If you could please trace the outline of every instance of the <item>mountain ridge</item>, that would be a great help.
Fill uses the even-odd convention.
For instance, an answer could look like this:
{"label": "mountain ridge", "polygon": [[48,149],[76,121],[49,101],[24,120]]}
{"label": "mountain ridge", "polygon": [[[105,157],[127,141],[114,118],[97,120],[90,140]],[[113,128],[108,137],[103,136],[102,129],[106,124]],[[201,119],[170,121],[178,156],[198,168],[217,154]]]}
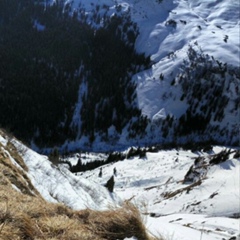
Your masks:
{"label": "mountain ridge", "polygon": [[[8,53],[1,56],[4,63],[1,76],[1,106],[2,112],[1,125],[26,140],[36,151],[48,151],[55,146],[64,153],[81,149],[103,151],[126,148],[132,145],[145,146],[155,144],[181,144],[193,141],[210,141],[214,143],[238,145],[239,77],[239,46],[238,25],[236,3],[231,1],[218,2],[214,4],[200,1],[150,1],[146,2],[133,0],[116,2],[104,0],[100,1],[49,1],[47,5],[31,5],[22,10],[22,14],[9,16],[5,13],[1,19],[3,33],[5,22],[14,32],[5,34],[16,49],[7,46],[7,38],[1,41]],[[26,53],[25,40],[13,38],[20,33],[28,39],[35,39],[36,43],[32,45],[33,52]],[[34,9],[32,20],[28,20],[30,9]],[[25,46],[19,53],[19,44]],[[18,67],[11,70],[11,63]],[[30,32],[22,31],[27,26]],[[20,21],[15,27],[15,21]],[[20,100],[17,104],[15,98]],[[8,88],[8,93],[4,92]]]}

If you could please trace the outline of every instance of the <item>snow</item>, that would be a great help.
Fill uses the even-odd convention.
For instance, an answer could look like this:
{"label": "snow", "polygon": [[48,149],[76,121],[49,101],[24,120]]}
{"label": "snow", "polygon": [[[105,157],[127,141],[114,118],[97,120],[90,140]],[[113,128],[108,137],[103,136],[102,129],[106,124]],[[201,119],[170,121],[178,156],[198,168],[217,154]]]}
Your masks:
{"label": "snow", "polygon": [[[137,100],[137,104],[143,115],[147,116],[154,124],[169,115],[178,120],[186,111],[189,107],[186,99],[180,101],[183,91],[176,77],[182,70],[183,61],[187,59],[187,53],[190,45],[200,49],[204,54],[229,65],[240,66],[239,58],[240,54],[240,40],[239,1],[235,0],[210,1],[206,0],[164,0],[160,1],[154,0],[94,0],[90,1],[86,0],[74,0],[65,2],[71,5],[73,11],[81,7],[89,17],[90,17],[97,5],[100,6],[98,14],[102,17],[106,14],[110,16],[124,12],[130,13],[132,22],[136,22],[139,32],[135,45],[136,51],[150,57],[152,64],[150,68],[136,74],[132,77],[132,81],[136,84]],[[61,150],[73,151],[77,149],[81,149],[107,152],[108,151],[118,149],[122,150],[138,142],[127,138],[127,127],[123,129],[118,141],[115,138],[115,132],[113,128],[108,128],[113,142],[109,144],[102,141],[100,136],[95,136],[95,140],[90,146],[88,137],[80,134],[81,124],[80,111],[82,104],[81,100],[83,95],[86,90],[86,83],[83,81],[79,87],[79,96],[76,104],[71,126],[77,130],[76,139],[70,141],[66,141],[61,148]],[[230,99],[229,103],[224,112],[224,117],[220,123],[211,120],[211,125],[219,125],[220,129],[226,129],[230,132],[235,130],[239,120],[237,113],[234,109],[233,103],[236,99],[237,92],[233,90],[225,93]],[[141,144],[153,143],[165,140],[158,138],[158,132],[151,132],[148,128],[147,133],[148,139],[142,139]],[[89,24],[96,28],[100,28],[103,25],[92,22],[89,18]],[[235,89],[240,83],[236,81],[230,89]],[[218,141],[225,141],[229,136],[225,135]],[[116,11],[116,6],[121,6],[121,12]],[[227,76],[225,81],[230,81],[231,76]],[[177,84],[171,84],[174,78]],[[234,135],[232,143],[236,141],[236,137]],[[104,5],[110,8],[102,8]],[[33,143],[32,147],[37,150]],[[79,72],[83,66],[81,66]]]}
{"label": "snow", "polygon": [[0,143],[4,146],[6,146],[8,141],[7,138],[5,138],[0,135]]}
{"label": "snow", "polygon": [[[195,186],[188,192],[180,189],[190,186],[182,182],[186,173],[193,164],[196,157],[205,157],[207,162],[209,154],[200,152],[196,153],[182,150],[164,150],[153,153],[148,152],[145,158],[136,157],[112,164],[102,166],[103,178],[98,177],[99,169],[94,170],[74,175],[64,165],[56,166],[51,163],[46,156],[38,154],[15,140],[11,140],[19,149],[26,148],[22,152],[22,156],[29,170],[28,175],[35,187],[46,200],[52,202],[61,202],[74,209],[83,209],[87,207],[100,210],[106,209],[111,205],[118,205],[124,200],[132,199],[146,214],[146,226],[153,235],[161,235],[167,239],[176,240],[191,240],[195,239],[210,240],[229,239],[234,236],[239,239],[240,226],[239,220],[231,217],[236,214],[240,215],[240,159],[231,157],[226,161],[217,165],[208,165],[205,176],[200,185]],[[138,105],[144,114],[155,121],[159,121],[170,114],[180,117],[188,107],[185,101],[174,101],[181,96],[181,87],[171,85],[172,80],[180,70],[182,62],[187,56],[188,44],[197,44],[205,53],[219,60],[239,67],[240,41],[239,1],[235,0],[212,1],[206,0],[164,0],[160,3],[154,0],[81,0],[73,0],[73,9],[78,8],[80,1],[88,13],[92,11],[92,3],[110,6],[109,15],[115,14],[115,3],[119,3],[124,11],[130,10],[132,20],[137,23],[140,32],[135,45],[136,50],[150,56],[153,63],[150,69],[138,73],[132,78],[137,84],[137,95]],[[112,175],[114,167],[116,170],[114,194],[110,194],[103,186]],[[83,137],[75,141],[67,142],[63,148],[74,149],[88,141]],[[77,103],[72,123],[79,128],[81,121],[78,117],[82,103]],[[237,113],[230,113],[228,108],[223,124],[231,123],[237,120]],[[84,161],[93,161],[107,157],[102,155],[89,153]],[[0,135],[0,143],[5,147],[9,139]],[[44,26],[35,21],[34,26],[40,31],[44,31]],[[218,153],[224,148],[216,145],[211,154]],[[79,96],[85,92],[86,87],[83,83],[79,88]],[[77,163],[78,156],[69,157],[73,165]],[[106,146],[96,141],[95,145],[107,151]],[[119,142],[124,145],[126,131],[124,131]],[[181,191],[173,197],[165,197],[170,193],[177,191]],[[168,25],[170,19],[176,21],[176,27]],[[108,132],[114,136],[115,130],[112,126]],[[225,36],[229,37],[227,42],[223,41]],[[158,79],[162,73],[164,80]],[[10,158],[16,166],[14,158]],[[232,85],[230,89],[235,89]]]}
{"label": "snow", "polygon": [[[72,119],[72,124],[71,122],[72,127],[77,127],[78,135],[77,133],[77,138],[81,137],[80,136],[80,134],[81,120],[80,115],[82,104],[81,96],[85,93],[86,93],[86,84],[83,82],[84,83],[80,84],[79,91],[78,95],[79,97],[77,104],[76,104],[74,113]],[[80,66],[79,72],[81,71],[81,67]]]}
{"label": "snow", "polygon": [[[25,163],[29,169],[27,174],[31,181],[35,187],[43,197],[45,199],[50,202],[61,202],[70,207],[77,210],[88,208],[99,210],[107,209],[111,206],[118,206],[121,202],[120,198],[117,195],[109,193],[106,188],[96,183],[91,182],[84,178],[75,176],[66,168],[65,164],[59,167],[53,164],[49,161],[47,156],[41,155],[26,147],[16,140],[11,140],[15,146],[19,149],[24,149],[21,153]],[[14,164],[16,164],[13,159]]]}
{"label": "snow", "polygon": [[[193,0],[184,1],[180,0],[176,1],[169,1],[163,0],[161,4],[156,3],[156,1],[148,1],[148,3],[141,1],[136,1],[132,16],[133,20],[137,22],[140,29],[140,34],[137,40],[136,47],[137,50],[151,56],[151,59],[156,63],[150,70],[137,74],[134,78],[138,84],[137,90],[139,107],[143,110],[143,114],[150,118],[164,107],[169,113],[173,112],[177,117],[186,110],[187,106],[181,103],[175,101],[167,102],[162,98],[163,94],[168,95],[172,90],[167,83],[164,85],[159,83],[159,76],[162,72],[166,79],[173,79],[176,71],[179,67],[186,55],[188,45],[197,42],[202,49],[204,53],[214,57],[219,60],[235,66],[239,66],[239,38],[240,34],[239,17],[239,2],[230,0],[210,2],[209,1]],[[170,27],[166,27],[166,22],[171,19],[177,22],[176,28]],[[226,44],[223,40],[226,34],[229,39]],[[140,9],[144,9],[146,17],[140,13]],[[170,53],[174,53],[174,58],[168,58]],[[142,16],[140,21],[139,13]],[[181,22],[186,20],[186,24]],[[173,90],[177,92],[180,90]]]}
{"label": "snow", "polygon": [[177,214],[158,218],[148,218],[148,228],[152,229],[152,234],[157,235],[160,233],[158,229],[163,229],[161,235],[167,239],[190,240],[194,239],[215,240],[230,239],[230,237],[237,236],[239,228],[239,221],[235,219],[222,218],[214,217],[208,217],[204,215],[184,214]]}
{"label": "snow", "polygon": [[[190,42],[198,41],[200,45],[204,48],[203,50],[210,53],[217,58],[224,58],[224,60],[235,65],[239,63],[238,55],[235,53],[235,59],[227,58],[222,53],[226,46],[222,40],[223,34],[231,34],[229,37],[238,48],[239,52],[239,11],[235,11],[239,6],[239,2],[230,0],[211,2],[207,1],[195,0],[181,1],[183,0],[173,1],[168,1],[164,0],[161,4],[156,3],[156,1],[148,1],[148,5],[143,1],[138,1],[138,3],[133,6],[137,13],[132,15],[133,20],[139,23],[140,31],[140,35],[137,41],[137,48],[139,51],[143,51],[148,55],[155,56],[153,60],[157,58],[161,59],[166,56],[163,51],[165,50],[174,52],[181,49]],[[176,29],[166,28],[165,23],[171,19],[175,20],[177,23]],[[138,16],[140,9],[143,9],[147,17],[140,20]],[[231,36],[233,32],[229,32],[229,29],[234,30],[236,36]],[[219,37],[215,38],[212,32],[214,30]],[[152,46],[157,46],[160,51],[156,51]],[[220,44],[220,49],[216,48],[216,44]],[[181,23],[180,20],[186,21],[186,24]],[[200,31],[197,26],[201,26],[202,30]],[[220,29],[216,26],[221,26],[221,29]],[[227,33],[223,31],[227,29]],[[234,45],[230,47],[234,49]]]}
{"label": "snow", "polygon": [[[228,239],[239,234],[239,219],[230,218],[240,214],[240,206],[239,202],[240,194],[240,159],[236,159],[231,155],[227,161],[217,165],[207,165],[207,172],[202,175],[202,183],[194,187],[189,191],[184,190],[172,197],[167,198],[167,194],[172,193],[187,187],[192,183],[182,183],[185,175],[193,164],[195,159],[200,156],[205,158],[205,162],[209,163],[209,154],[200,152],[194,153],[190,151],[178,150],[161,151],[152,153],[148,152],[145,158],[135,157],[111,164],[102,166],[102,178],[98,178],[99,169],[83,172],[81,175],[93,181],[104,183],[108,180],[113,173],[113,169],[116,168],[117,172],[115,176],[115,185],[114,189],[115,193],[123,199],[127,200],[131,199],[139,207],[146,218],[146,223],[147,227],[152,234],[157,236],[161,235],[167,239],[178,240],[206,239],[207,240]],[[215,146],[211,154],[216,154],[222,151],[224,147]]]}
{"label": "snow", "polygon": [[37,21],[35,19],[34,24],[34,28],[35,28],[39,31],[44,31],[45,30],[45,26],[41,24]]}

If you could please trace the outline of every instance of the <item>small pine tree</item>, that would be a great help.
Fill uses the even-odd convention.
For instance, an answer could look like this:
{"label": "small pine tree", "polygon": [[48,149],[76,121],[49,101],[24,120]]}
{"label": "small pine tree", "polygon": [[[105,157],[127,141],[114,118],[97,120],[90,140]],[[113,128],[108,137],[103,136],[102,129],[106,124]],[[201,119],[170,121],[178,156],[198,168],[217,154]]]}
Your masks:
{"label": "small pine tree", "polygon": [[109,191],[110,192],[112,193],[114,188],[115,181],[114,180],[114,176],[112,176],[107,182],[105,185],[105,186]]}
{"label": "small pine tree", "polygon": [[160,80],[164,80],[164,75],[161,73],[159,77]]}

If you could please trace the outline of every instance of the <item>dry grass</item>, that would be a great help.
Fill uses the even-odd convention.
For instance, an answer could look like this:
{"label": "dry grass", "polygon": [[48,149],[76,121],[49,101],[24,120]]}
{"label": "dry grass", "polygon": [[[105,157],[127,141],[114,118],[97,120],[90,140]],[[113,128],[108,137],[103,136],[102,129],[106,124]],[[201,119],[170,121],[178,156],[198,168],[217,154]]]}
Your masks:
{"label": "dry grass", "polygon": [[146,232],[145,227],[141,220],[141,216],[136,207],[131,204],[127,204],[121,208],[105,211],[94,211],[89,209],[81,211],[74,211],[61,204],[54,204],[48,203],[40,198],[27,195],[16,191],[16,190],[1,186],[0,195],[4,196],[0,198],[0,239],[61,239],[76,240],[80,239],[85,240],[96,239],[100,240],[107,239],[112,240],[119,239],[123,239],[126,237],[136,236],[139,240],[146,240],[150,239]]}
{"label": "dry grass", "polygon": [[[88,240],[111,240],[122,239],[134,236],[141,240],[148,240],[152,239],[148,235],[140,214],[138,210],[134,205],[127,203],[120,208],[115,209],[111,209],[107,211],[95,211],[88,209],[80,211],[75,211],[61,204],[54,204],[46,202],[40,195],[32,185],[25,172],[27,168],[18,153],[15,147],[11,144],[4,146],[0,145],[0,240],[16,240],[20,239],[37,240]],[[17,162],[19,166],[14,165],[12,159]],[[12,185],[16,186],[18,190],[14,189]],[[9,156],[11,154],[12,160]]]}
{"label": "dry grass", "polygon": [[123,207],[102,212],[100,211],[92,211],[88,209],[78,213],[79,219],[82,219],[83,223],[85,224],[86,228],[97,235],[101,236],[105,239],[123,239],[129,237],[135,236],[139,240],[143,240],[150,239],[147,233],[144,225],[142,219],[141,215],[138,210],[133,204],[129,203],[125,203]]}
{"label": "dry grass", "polygon": [[19,154],[18,151],[14,145],[9,141],[7,143],[7,149],[13,159],[20,165],[23,170],[28,171],[28,169],[22,158]]}
{"label": "dry grass", "polygon": [[[40,197],[39,193],[36,190],[29,179],[25,171],[26,171],[27,168],[22,158],[18,155],[18,158],[16,155],[16,149],[13,154],[14,155],[11,155],[11,151],[8,144],[6,147],[4,147],[0,145],[0,165],[1,163],[0,172],[1,176],[0,177],[0,184],[1,184],[3,180],[7,185],[11,185],[11,184],[17,187],[22,193],[34,196],[37,195]],[[13,165],[13,160],[17,164]],[[17,161],[15,160],[18,159]]]}

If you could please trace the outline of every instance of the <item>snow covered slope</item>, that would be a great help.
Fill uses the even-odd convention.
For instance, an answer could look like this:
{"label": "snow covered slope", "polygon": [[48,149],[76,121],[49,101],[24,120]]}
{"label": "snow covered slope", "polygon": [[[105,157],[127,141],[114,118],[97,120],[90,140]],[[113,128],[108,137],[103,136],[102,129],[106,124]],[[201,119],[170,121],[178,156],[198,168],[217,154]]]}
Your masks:
{"label": "snow covered slope", "polygon": [[[144,51],[147,55],[151,55],[153,61],[158,62],[172,52],[184,56],[184,52],[188,44],[198,41],[204,52],[205,51],[221,61],[228,62],[229,64],[238,65],[239,61],[239,5],[238,1],[227,0],[221,1],[211,1],[193,0],[181,1],[183,0],[167,1],[163,0],[160,4],[155,1],[132,1],[132,14],[133,20],[137,22],[140,29],[140,35],[136,44],[137,51]],[[228,42],[223,41],[226,35],[228,35]],[[169,24],[171,19],[174,24]]]}
{"label": "snow covered slope", "polygon": [[[71,2],[73,10],[78,9],[79,5],[83,6],[86,11],[90,13],[92,9],[96,5],[106,5],[110,7],[110,12],[107,14],[116,14],[115,7],[121,5],[122,11],[130,12],[132,20],[136,23],[139,29],[139,35],[134,46],[138,52],[142,52],[151,57],[152,61],[156,63],[151,70],[146,72],[144,82],[148,82],[149,78],[157,77],[162,71],[163,73],[172,71],[179,66],[183,59],[187,57],[187,51],[188,45],[197,42],[201,47],[204,53],[208,54],[221,61],[235,66],[239,66],[239,49],[240,45],[239,40],[240,29],[239,12],[239,2],[234,0],[213,1],[191,0],[164,0],[160,1],[154,0],[94,0],[90,1],[80,0],[66,1]],[[163,87],[156,84],[151,88],[153,89],[158,86],[158,91]],[[152,94],[148,94],[146,97],[150,97]],[[138,95],[142,96],[141,90]],[[153,114],[150,109],[149,115]]]}
{"label": "snow covered slope", "polygon": [[[240,170],[240,152],[234,149],[215,146],[208,152],[194,152],[181,149],[175,150],[149,150],[140,156],[131,157],[120,161],[102,166],[102,176],[99,177],[100,168],[76,174],[71,173],[64,163],[58,167],[49,162],[48,158],[32,151],[15,139],[8,136],[1,132],[0,137],[0,144],[1,150],[12,162],[16,167],[23,171],[16,158],[15,151],[21,155],[28,168],[28,172],[24,170],[34,186],[45,200],[52,202],[61,202],[74,209],[83,209],[87,208],[103,210],[111,206],[116,206],[125,200],[132,202],[138,206],[146,220],[146,226],[151,233],[157,236],[162,235],[164,239],[181,240],[203,239],[208,240],[239,239],[239,224],[240,208],[239,204],[240,192],[239,174]],[[113,174],[115,183],[114,193],[110,194],[103,186]],[[107,157],[97,153],[88,155],[84,161],[94,161]],[[68,158],[75,166],[77,157]],[[12,185],[13,189],[20,191],[17,186]]]}
{"label": "snow covered slope", "polygon": [[[238,136],[239,120],[239,94],[240,79],[238,74],[240,47],[239,37],[240,33],[239,8],[239,2],[233,0],[213,1],[191,0],[119,0],[115,1],[107,0],[92,0],[91,2],[83,0],[74,0],[73,2],[67,1],[72,7],[73,12],[81,6],[89,17],[97,6],[108,6],[107,14],[111,16],[120,12],[130,13],[131,20],[137,24],[139,34],[135,43],[136,51],[151,57],[152,65],[150,69],[137,73],[132,80],[137,84],[137,103],[142,112],[151,121],[151,126],[146,129],[147,136],[138,142],[146,144],[160,142],[172,142],[176,133],[164,134],[161,128],[172,128],[168,126],[161,125],[169,114],[177,124],[182,125],[177,121],[189,111],[193,117],[197,114],[204,116],[211,126],[207,131],[214,140],[218,139],[220,143],[236,144]],[[210,63],[214,68],[228,66],[229,72],[225,76],[204,75]],[[126,136],[127,129],[123,129],[122,135],[119,140],[118,146],[136,144],[136,139],[130,141]],[[189,49],[193,49],[200,55],[204,57],[204,61],[200,63],[200,57],[194,63],[189,57]],[[201,109],[210,106],[210,102],[218,108],[222,108],[219,119],[215,110],[209,107],[208,114]],[[101,145],[97,139],[92,145],[94,149],[103,151],[109,146]],[[188,136],[196,141],[210,139],[204,132],[203,136]],[[69,144],[70,149],[74,149],[76,145],[83,145],[85,138]],[[190,90],[183,89],[182,76],[188,80],[187,85],[191,85]],[[194,88],[196,84],[201,83],[200,89],[204,93],[199,97]],[[222,85],[222,94],[213,91],[217,84]],[[101,20],[98,25],[89,19],[89,23],[98,28],[101,27]],[[225,101],[219,99],[227,97],[226,106],[216,105]],[[106,7],[99,11],[100,19],[105,13]],[[186,77],[186,66],[191,73]],[[219,130],[212,133],[210,129],[219,128]],[[217,99],[210,99],[209,95],[213,96]],[[187,95],[185,100],[183,95]],[[206,126],[202,127],[206,130]]]}
{"label": "snow covered slope", "polygon": [[[6,54],[1,56],[2,66],[1,77],[0,107],[2,111],[0,122],[3,128],[7,128],[39,152],[50,152],[56,145],[62,153],[80,150],[98,151],[122,150],[134,145],[143,146],[157,144],[181,144],[192,141],[199,142],[211,141],[215,144],[236,146],[238,142],[239,126],[239,104],[240,100],[239,87],[240,82],[239,65],[239,3],[233,0],[214,1],[186,0],[49,0],[45,1],[23,1],[19,10],[17,0],[12,5],[2,2],[1,30],[3,38],[1,48]],[[19,31],[21,38],[16,39],[15,34]],[[9,31],[5,34],[5,27],[9,25]],[[15,58],[19,48],[23,51]],[[12,70],[11,64],[18,66]],[[51,73],[44,75],[45,69]],[[11,87],[12,91],[3,91]],[[40,91],[45,86],[46,90]]]}
{"label": "snow covered slope", "polygon": [[[150,70],[144,72],[136,75],[136,81],[138,84],[138,93],[139,105],[145,114],[151,118],[162,109],[177,116],[185,111],[186,105],[177,103],[176,101],[164,101],[163,96],[175,91],[173,87],[168,84],[176,75],[183,60],[187,58],[187,51],[189,44],[198,43],[204,53],[209,55],[225,63],[239,66],[239,49],[240,45],[239,38],[240,32],[239,9],[239,5],[238,1],[225,0],[223,1],[212,1],[190,0],[184,1],[180,0],[172,1],[167,1],[163,0],[160,4],[155,1],[133,1],[132,17],[138,24],[140,30],[140,34],[136,43],[136,49],[150,55],[152,59],[155,63]],[[163,74],[164,78],[168,80],[168,82],[159,83],[159,74]]]}
{"label": "snow covered slope", "polygon": [[114,194],[110,194],[106,188],[84,178],[80,178],[70,173],[66,167],[59,167],[51,163],[46,156],[41,155],[33,151],[15,139],[16,138],[11,139],[0,130],[0,146],[5,153],[9,156],[14,165],[23,170],[21,166],[16,161],[9,151],[9,145],[10,143],[10,148],[15,149],[22,158],[27,166],[28,170],[26,173],[34,186],[43,198],[48,201],[56,203],[59,202],[63,203],[73,209],[77,210],[89,208],[97,210],[102,210],[107,209],[111,206],[116,206],[120,201],[118,197]]}
{"label": "snow covered slope", "polygon": [[[184,151],[186,150],[174,150],[154,152],[147,152],[144,158],[135,157],[109,165],[102,166],[102,177],[98,178],[99,169],[86,172],[80,175],[97,182],[105,183],[113,173],[114,168],[116,169],[114,190],[121,198],[132,201],[140,206],[144,206],[141,211],[146,214],[147,224],[150,231],[155,234],[160,234],[164,236],[168,239],[179,240],[203,239],[212,240],[229,239],[239,234],[239,220],[240,208],[239,204],[240,192],[239,193],[240,185],[239,177],[240,167],[240,160],[239,156],[234,149],[225,149],[221,147],[214,147],[211,153]],[[226,152],[226,158],[218,163],[214,161],[220,159]]]}

